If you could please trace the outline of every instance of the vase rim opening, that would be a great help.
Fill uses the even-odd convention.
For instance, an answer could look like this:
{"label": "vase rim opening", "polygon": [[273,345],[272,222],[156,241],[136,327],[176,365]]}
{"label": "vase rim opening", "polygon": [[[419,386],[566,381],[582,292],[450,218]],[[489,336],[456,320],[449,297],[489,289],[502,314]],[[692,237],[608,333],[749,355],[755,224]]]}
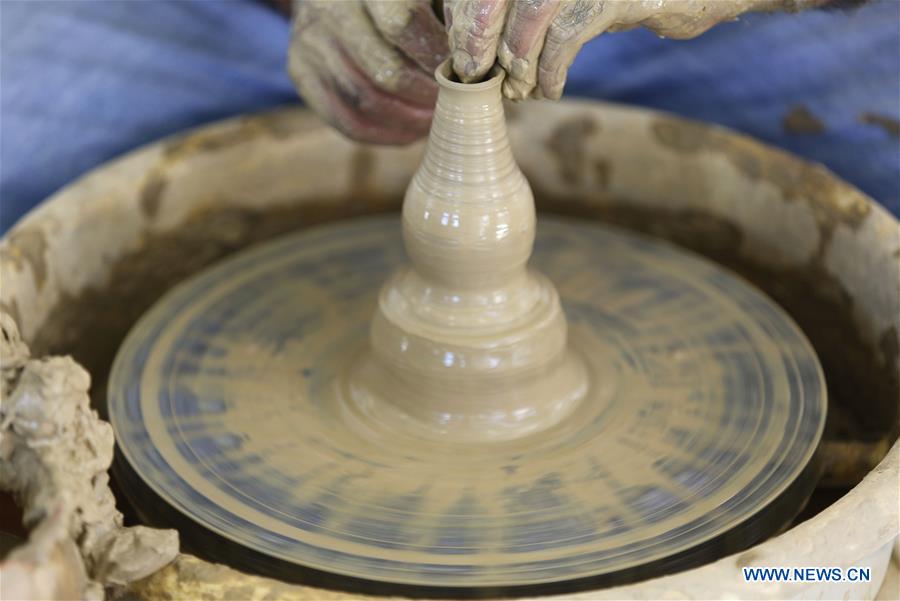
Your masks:
{"label": "vase rim opening", "polygon": [[439,65],[435,71],[435,78],[441,87],[446,88],[464,91],[475,91],[486,90],[500,85],[505,76],[505,71],[500,65],[496,64],[492,67],[488,74],[486,79],[476,83],[464,83],[456,80],[452,68],[452,58],[448,58]]}

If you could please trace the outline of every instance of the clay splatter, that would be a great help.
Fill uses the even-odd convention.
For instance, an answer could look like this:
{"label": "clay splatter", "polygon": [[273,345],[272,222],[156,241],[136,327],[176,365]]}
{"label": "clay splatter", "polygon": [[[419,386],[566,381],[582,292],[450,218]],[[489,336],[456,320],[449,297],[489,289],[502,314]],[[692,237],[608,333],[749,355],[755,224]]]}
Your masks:
{"label": "clay splatter", "polygon": [[141,190],[140,197],[140,205],[143,212],[148,218],[153,219],[158,213],[161,205],[162,195],[167,185],[167,181],[157,169],[150,172]]}
{"label": "clay splatter", "polygon": [[46,259],[47,243],[43,230],[31,228],[22,228],[14,231],[8,238],[9,245],[3,250],[4,258],[8,259],[20,270],[26,262],[30,267],[38,290],[42,289],[48,274]]}
{"label": "clay splatter", "polygon": [[546,145],[556,160],[561,177],[566,183],[573,184],[579,183],[585,175],[586,167],[585,145],[587,138],[600,129],[594,117],[590,116],[579,116],[563,122],[556,128],[548,139]]}
{"label": "clay splatter", "polygon": [[900,138],[900,121],[877,113],[868,112],[861,115],[859,120],[863,123],[877,126],[883,129],[886,133],[895,138]]}
{"label": "clay splatter", "polygon": [[812,112],[808,107],[801,105],[797,105],[787,112],[782,119],[782,126],[785,131],[792,134],[801,135],[814,135],[823,133],[826,129],[824,124],[821,119]]}

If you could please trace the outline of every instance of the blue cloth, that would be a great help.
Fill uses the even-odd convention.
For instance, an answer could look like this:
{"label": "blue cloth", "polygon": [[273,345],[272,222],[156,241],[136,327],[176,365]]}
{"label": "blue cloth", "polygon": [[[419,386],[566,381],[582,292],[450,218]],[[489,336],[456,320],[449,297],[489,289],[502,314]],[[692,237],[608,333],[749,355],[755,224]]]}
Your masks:
{"label": "blue cloth", "polygon": [[[182,129],[229,116],[298,101],[284,66],[290,28],[285,18],[254,0],[178,1],[0,1],[0,231],[5,231],[26,211],[77,176],[120,153]],[[662,40],[644,30],[604,35],[587,44],[570,71],[567,95],[600,98],[668,110],[688,117],[720,123],[824,164],[900,215],[900,141],[883,126],[860,121],[867,112],[900,121],[900,0],[879,0],[852,11],[812,11],[797,15],[754,15],[720,26],[691,41]],[[786,131],[781,124],[786,112],[801,104],[822,121],[823,133],[802,135]]]}

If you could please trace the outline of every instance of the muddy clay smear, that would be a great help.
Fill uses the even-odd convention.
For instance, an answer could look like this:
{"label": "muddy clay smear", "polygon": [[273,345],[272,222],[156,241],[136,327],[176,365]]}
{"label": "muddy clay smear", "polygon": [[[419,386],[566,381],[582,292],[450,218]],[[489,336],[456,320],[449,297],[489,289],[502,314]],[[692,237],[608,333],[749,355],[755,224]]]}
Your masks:
{"label": "muddy clay smear", "polygon": [[865,113],[859,117],[861,122],[879,127],[885,131],[889,135],[894,138],[900,138],[900,121],[891,117],[875,113]]}
{"label": "muddy clay smear", "polygon": [[4,313],[0,317],[0,350],[3,356],[0,419],[0,488],[11,492],[21,511],[22,524],[29,529],[27,543],[12,549],[2,566],[5,577],[1,594],[6,598],[73,598],[102,599],[104,587],[122,586],[154,573],[174,559],[178,550],[178,533],[139,526],[123,528],[123,515],[116,510],[114,495],[108,486],[107,471],[113,458],[114,438],[112,427],[91,410],[88,396],[89,374],[69,357],[32,358],[11,317]]}
{"label": "muddy clay smear", "polygon": [[814,135],[824,133],[826,129],[825,125],[820,118],[813,113],[808,107],[801,105],[797,105],[784,115],[782,122],[782,127],[786,132],[799,135]]}

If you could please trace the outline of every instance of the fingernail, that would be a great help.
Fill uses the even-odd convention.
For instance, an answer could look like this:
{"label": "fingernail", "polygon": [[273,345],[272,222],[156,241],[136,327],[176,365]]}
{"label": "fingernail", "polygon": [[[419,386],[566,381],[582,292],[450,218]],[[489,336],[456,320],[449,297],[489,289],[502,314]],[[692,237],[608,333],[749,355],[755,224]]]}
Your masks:
{"label": "fingernail", "polygon": [[470,55],[464,51],[460,50],[455,50],[452,55],[452,63],[454,71],[460,76],[465,75],[467,66],[471,60]]}
{"label": "fingernail", "polygon": [[469,53],[463,50],[457,50],[453,52],[453,64],[454,70],[460,77],[463,81],[467,81],[475,77],[478,69],[477,63]]}

